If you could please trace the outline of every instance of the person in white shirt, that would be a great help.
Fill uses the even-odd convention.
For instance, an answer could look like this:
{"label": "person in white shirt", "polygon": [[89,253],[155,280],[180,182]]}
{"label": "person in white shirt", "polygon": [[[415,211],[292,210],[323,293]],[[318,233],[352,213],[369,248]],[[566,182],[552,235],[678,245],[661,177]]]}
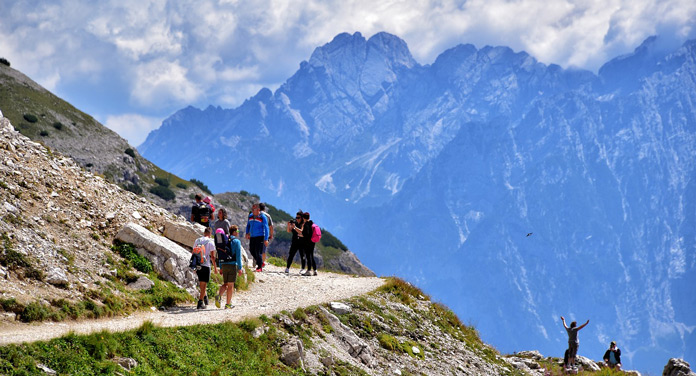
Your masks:
{"label": "person in white shirt", "polygon": [[[208,300],[206,292],[207,285],[210,280],[211,268],[211,257],[215,250],[215,245],[213,241],[210,237],[211,233],[211,227],[206,227],[204,231],[204,235],[196,240],[194,243],[192,253],[195,255],[199,255],[201,268],[196,271],[199,281],[200,292],[197,309],[205,309],[207,305],[207,300]],[[217,273],[217,267],[213,264],[215,268]]]}

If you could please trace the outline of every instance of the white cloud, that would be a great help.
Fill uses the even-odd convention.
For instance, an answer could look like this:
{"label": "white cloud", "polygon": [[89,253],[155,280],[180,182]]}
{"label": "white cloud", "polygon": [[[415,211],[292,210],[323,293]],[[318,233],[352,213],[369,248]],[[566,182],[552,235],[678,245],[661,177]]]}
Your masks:
{"label": "white cloud", "polygon": [[132,145],[140,145],[146,138],[150,131],[156,129],[161,125],[162,119],[159,118],[143,116],[138,114],[122,114],[118,115],[108,115],[103,125],[116,132],[128,141]]}
{"label": "white cloud", "polygon": [[135,78],[131,95],[133,99],[143,106],[149,106],[160,107],[168,104],[172,104],[180,106],[196,101],[202,93],[201,89],[187,77],[187,69],[179,64],[179,61],[170,62],[163,59],[159,59],[147,63],[136,68]]}
{"label": "white cloud", "polygon": [[[542,62],[597,70],[608,59],[630,52],[647,37],[658,33],[675,43],[696,37],[696,2],[689,0],[459,0],[374,1],[370,0],[260,0],[256,1],[216,0],[106,0],[97,2],[86,0],[28,0],[15,2],[0,2],[0,55],[9,59],[14,67],[73,102],[67,88],[103,107],[109,104],[126,112],[159,112],[165,116],[188,104],[204,107],[210,104],[234,107],[264,86],[274,89],[297,70],[300,61],[308,59],[314,48],[330,41],[338,33],[359,31],[367,38],[381,30],[405,39],[419,63],[428,64],[446,49],[461,43],[471,43],[480,48],[486,45],[506,45],[517,51],[524,50]],[[82,108],[94,107],[80,102],[72,104]],[[81,87],[93,92],[88,95],[79,91]]]}

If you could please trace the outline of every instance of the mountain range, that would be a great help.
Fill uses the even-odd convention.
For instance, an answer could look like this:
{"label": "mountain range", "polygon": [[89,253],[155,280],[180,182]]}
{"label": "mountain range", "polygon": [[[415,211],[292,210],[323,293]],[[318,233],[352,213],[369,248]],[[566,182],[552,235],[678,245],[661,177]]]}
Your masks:
{"label": "mountain range", "polygon": [[656,374],[669,356],[696,360],[696,198],[696,41],[688,41],[675,51],[663,48],[659,37],[650,37],[630,54],[609,61],[596,73],[541,63],[528,54],[503,47],[460,45],[445,51],[429,66],[414,61],[404,40],[383,32],[366,39],[359,33],[343,34],[317,49],[276,92],[264,89],[235,109],[186,107],[171,116],[138,147],[141,154],[165,169],[185,177],[203,180],[215,191],[249,189],[285,208],[301,207],[332,228],[369,268],[382,275],[395,274],[417,283],[479,329],[484,339],[504,351],[534,348],[548,354],[562,354],[567,340],[559,315],[581,322],[590,319],[590,326],[581,333],[580,353],[599,357],[613,339],[623,348],[626,366]]}

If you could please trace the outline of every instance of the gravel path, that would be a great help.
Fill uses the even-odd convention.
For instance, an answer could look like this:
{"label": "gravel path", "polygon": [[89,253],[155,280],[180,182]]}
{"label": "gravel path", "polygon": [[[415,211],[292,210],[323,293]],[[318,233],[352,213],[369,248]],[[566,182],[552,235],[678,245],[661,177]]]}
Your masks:
{"label": "gravel path", "polygon": [[207,310],[197,311],[194,306],[184,306],[162,311],[138,312],[126,317],[92,320],[62,322],[58,323],[49,322],[32,324],[13,323],[0,325],[0,345],[47,340],[63,336],[72,331],[77,334],[87,334],[104,330],[114,332],[130,330],[139,327],[146,321],[152,321],[156,326],[169,327],[203,324],[213,324],[228,321],[238,321],[250,317],[257,317],[263,314],[270,316],[285,310],[291,312],[298,308],[344,299],[372,291],[383,284],[385,280],[374,277],[355,277],[325,272],[320,272],[318,276],[306,277],[298,275],[299,269],[291,269],[289,276],[284,273],[284,269],[270,265],[261,273],[256,273],[256,281],[251,286],[250,290],[235,293],[231,303],[235,306],[232,310],[216,309],[212,298]]}

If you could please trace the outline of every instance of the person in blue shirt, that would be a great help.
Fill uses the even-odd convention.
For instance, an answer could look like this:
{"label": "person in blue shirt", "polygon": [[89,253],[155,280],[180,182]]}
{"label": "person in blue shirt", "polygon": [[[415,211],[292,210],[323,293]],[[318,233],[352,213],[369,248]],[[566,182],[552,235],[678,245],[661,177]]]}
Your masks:
{"label": "person in blue shirt", "polygon": [[610,342],[610,348],[606,351],[603,358],[607,366],[611,368],[615,368],[620,371],[622,366],[621,361],[620,357],[621,355],[621,350],[617,346],[615,341]]}
{"label": "person in blue shirt", "polygon": [[261,214],[259,204],[253,204],[252,209],[252,213],[249,214],[248,221],[246,227],[246,239],[249,240],[249,249],[256,263],[256,272],[261,272],[263,267],[263,262],[262,257],[263,247],[268,245],[269,232],[269,228],[266,216]]}
{"label": "person in blue shirt", "polygon": [[219,259],[220,267],[220,273],[223,277],[223,283],[220,287],[218,294],[215,297],[215,304],[218,309],[221,305],[221,295],[227,292],[226,299],[225,309],[232,309],[231,300],[235,290],[237,274],[242,275],[242,258],[241,254],[242,250],[240,240],[237,238],[238,234],[238,227],[234,225],[230,227],[230,236],[226,252],[235,257],[231,260]]}

